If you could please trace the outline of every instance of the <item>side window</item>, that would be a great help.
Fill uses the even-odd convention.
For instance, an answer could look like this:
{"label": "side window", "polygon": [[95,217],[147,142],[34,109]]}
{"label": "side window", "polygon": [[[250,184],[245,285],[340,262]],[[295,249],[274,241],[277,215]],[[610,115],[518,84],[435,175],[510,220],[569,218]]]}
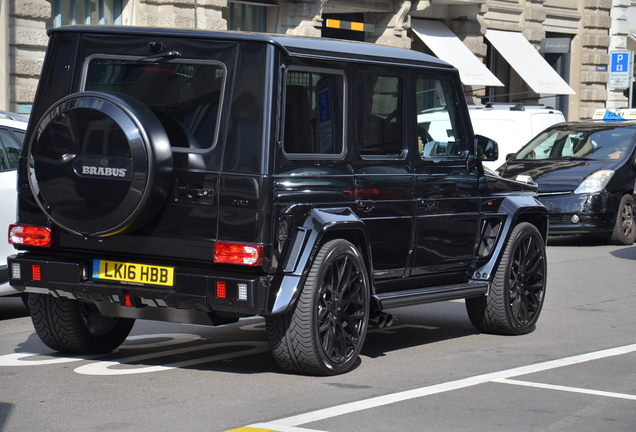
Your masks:
{"label": "side window", "polygon": [[418,78],[416,86],[418,152],[423,159],[445,157],[458,157],[464,154],[464,142],[458,119],[453,90],[451,82],[430,78]]}
{"label": "side window", "polygon": [[11,134],[7,129],[0,129],[0,170],[15,169],[18,167],[18,161],[21,145]]}
{"label": "side window", "polygon": [[357,117],[357,126],[360,138],[360,152],[362,156],[379,155],[400,156],[403,152],[403,84],[402,79],[394,76],[386,76],[363,73],[357,78],[357,97],[358,101],[356,105]]}
{"label": "side window", "polygon": [[340,157],[344,156],[343,115],[344,93],[344,77],[340,73],[320,71],[301,71],[292,69],[286,75],[285,103],[284,141],[283,150],[287,156],[293,158],[318,157]]}

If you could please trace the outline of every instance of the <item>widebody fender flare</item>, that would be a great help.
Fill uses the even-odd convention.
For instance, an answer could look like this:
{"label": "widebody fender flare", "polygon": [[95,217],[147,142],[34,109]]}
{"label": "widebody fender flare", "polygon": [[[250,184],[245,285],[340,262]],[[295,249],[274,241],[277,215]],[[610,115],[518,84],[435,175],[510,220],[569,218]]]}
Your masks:
{"label": "widebody fender flare", "polygon": [[501,200],[497,213],[506,215],[495,247],[490,255],[490,259],[485,262],[481,262],[473,274],[473,281],[485,281],[492,282],[496,270],[498,266],[513,229],[518,224],[522,222],[529,222],[536,226],[541,234],[545,245],[547,243],[549,219],[547,209],[532,195],[510,195]]}
{"label": "widebody fender flare", "polygon": [[367,229],[365,225],[350,208],[343,207],[341,208],[317,208],[310,211],[300,226],[296,230],[291,240],[289,250],[283,263],[283,273],[274,277],[272,283],[275,295],[268,299],[266,314],[277,314],[287,312],[295,302],[320,246],[325,240],[338,237],[355,241],[366,263],[370,281],[372,286],[372,267],[371,252]]}

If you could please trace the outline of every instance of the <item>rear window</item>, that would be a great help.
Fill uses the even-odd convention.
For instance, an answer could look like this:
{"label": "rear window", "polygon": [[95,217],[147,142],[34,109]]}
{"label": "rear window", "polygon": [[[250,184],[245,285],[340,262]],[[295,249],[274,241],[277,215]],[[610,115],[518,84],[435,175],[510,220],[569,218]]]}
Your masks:
{"label": "rear window", "polygon": [[125,94],[141,101],[155,113],[168,132],[173,150],[187,152],[212,149],[218,140],[220,108],[222,104],[226,68],[222,63],[209,61],[204,62],[191,60],[148,61],[138,57],[123,58],[119,57],[94,56],[89,59],[85,68],[85,79],[83,89],[87,91],[105,91]]}

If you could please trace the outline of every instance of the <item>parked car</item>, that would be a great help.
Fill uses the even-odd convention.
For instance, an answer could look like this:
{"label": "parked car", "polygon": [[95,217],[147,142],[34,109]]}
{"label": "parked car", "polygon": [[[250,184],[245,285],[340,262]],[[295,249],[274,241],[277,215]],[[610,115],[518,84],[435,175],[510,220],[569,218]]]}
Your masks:
{"label": "parked car", "polygon": [[16,252],[13,246],[7,241],[6,232],[8,226],[16,221],[17,210],[16,203],[17,167],[21,146],[24,139],[28,121],[26,117],[12,113],[0,111],[0,226],[4,230],[2,239],[0,243],[0,296],[14,295],[19,292],[9,285],[9,277],[6,257]]}
{"label": "parked car", "polygon": [[636,122],[617,123],[613,122],[580,122],[556,124],[541,133],[498,169],[498,173],[505,178],[515,178],[520,175],[530,176],[538,185],[538,198],[548,210],[550,215],[549,235],[594,234],[606,236],[611,243],[629,245],[636,239],[636,227],[634,223],[634,190],[636,178],[636,156],[635,152]]}
{"label": "parked car", "polygon": [[489,103],[484,105],[469,105],[469,112],[473,127],[475,133],[488,137],[496,141],[499,147],[499,158],[495,161],[489,161],[483,164],[495,170],[506,161],[507,157],[515,153],[537,135],[551,125],[567,121],[562,112],[553,108],[539,105],[534,105],[499,103]]}
{"label": "parked car", "polygon": [[[543,304],[546,285],[547,210],[536,200],[534,186],[484,174],[482,159],[498,156],[495,142],[473,134],[457,69],[437,59],[417,52],[371,44],[285,36],[122,27],[75,27],[50,29],[50,41],[19,169],[19,223],[11,226],[11,240],[23,253],[10,257],[12,286],[29,293],[30,310],[37,334],[53,350],[77,353],[108,352],[123,343],[137,318],[221,326],[252,315],[264,315],[271,351],[282,369],[299,373],[328,375],[346,372],[356,364],[369,324],[390,325],[390,308],[465,297],[469,318],[480,331],[501,334],[524,334],[534,330]],[[418,114],[432,109],[448,125],[433,138],[418,121]]]}

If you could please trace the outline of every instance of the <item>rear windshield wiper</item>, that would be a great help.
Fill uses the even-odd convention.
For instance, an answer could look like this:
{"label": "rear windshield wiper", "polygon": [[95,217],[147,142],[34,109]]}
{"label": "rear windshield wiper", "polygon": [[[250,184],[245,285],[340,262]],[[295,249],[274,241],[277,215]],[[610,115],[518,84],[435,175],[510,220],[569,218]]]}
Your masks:
{"label": "rear windshield wiper", "polygon": [[166,62],[175,58],[181,57],[181,53],[177,51],[170,51],[162,53],[153,55],[132,60],[109,60],[103,64],[128,65],[156,63]]}

